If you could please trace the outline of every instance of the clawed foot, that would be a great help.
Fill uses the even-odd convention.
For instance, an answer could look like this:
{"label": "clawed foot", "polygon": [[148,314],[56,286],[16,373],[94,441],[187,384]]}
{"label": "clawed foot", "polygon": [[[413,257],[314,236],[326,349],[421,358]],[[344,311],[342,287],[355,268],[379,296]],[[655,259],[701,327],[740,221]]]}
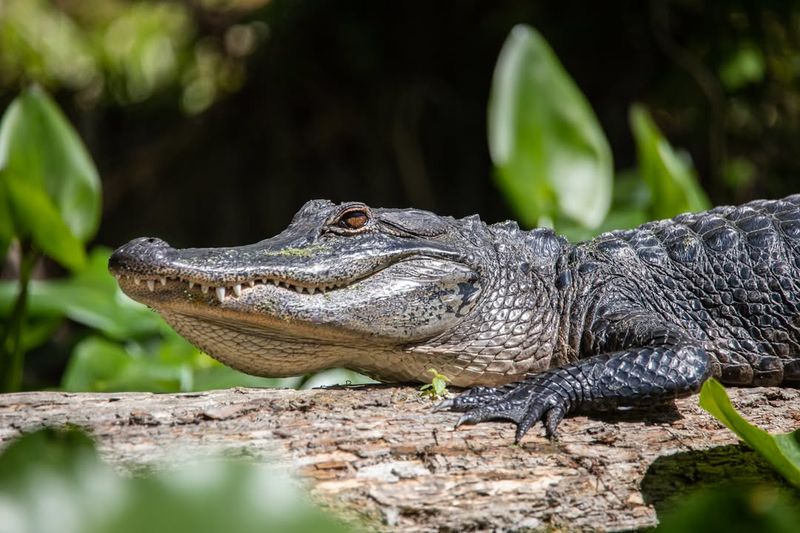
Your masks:
{"label": "clawed foot", "polygon": [[560,376],[549,373],[534,376],[524,381],[499,388],[476,387],[452,399],[445,400],[435,407],[436,411],[448,411],[464,413],[458,421],[456,427],[466,424],[474,424],[489,420],[511,420],[517,424],[515,443],[519,442],[531,427],[539,420],[543,420],[547,438],[555,439],[557,427],[572,406],[574,398]]}

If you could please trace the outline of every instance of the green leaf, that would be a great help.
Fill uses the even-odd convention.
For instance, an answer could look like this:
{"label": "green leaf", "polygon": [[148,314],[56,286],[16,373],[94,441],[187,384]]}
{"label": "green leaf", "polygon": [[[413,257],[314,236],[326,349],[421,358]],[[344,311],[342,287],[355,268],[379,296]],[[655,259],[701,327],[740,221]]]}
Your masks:
{"label": "green leaf", "polygon": [[91,337],[80,342],[73,352],[62,380],[62,388],[67,391],[83,392],[88,391],[96,391],[103,392],[115,389],[109,387],[109,383],[115,381],[133,361],[121,345],[95,337]]}
{"label": "green leaf", "polygon": [[131,342],[124,345],[98,337],[90,337],[80,342],[73,351],[61,384],[64,390],[76,392],[102,392],[146,390],[156,392],[185,392],[238,386],[261,387],[284,387],[298,384],[296,379],[272,379],[246,375],[223,365],[204,354],[176,334],[168,334],[156,342],[149,342],[145,345]]}
{"label": "green leaf", "polygon": [[22,480],[30,471],[31,466],[35,465],[43,471],[58,472],[62,474],[74,474],[75,460],[79,457],[83,460],[97,460],[93,442],[87,435],[78,429],[68,427],[60,430],[47,428],[23,436],[11,442],[0,454],[0,491],[12,487],[19,490]]}
{"label": "green leaf", "polygon": [[538,225],[542,218],[552,219],[558,214],[562,214],[591,229],[599,225],[605,217],[611,198],[613,163],[608,143],[589,104],[559,62],[552,50],[538,32],[524,24],[513,28],[502,49],[494,72],[488,118],[490,152],[497,171],[498,182],[521,221],[528,226]]}
{"label": "green leaf", "polygon": [[637,148],[640,172],[651,192],[651,205],[650,209],[652,218],[668,218],[687,211],[701,211],[709,208],[710,204],[699,184],[690,163],[678,156],[659,130],[645,109],[635,104],[630,110],[630,122]]}
{"label": "green leaf", "polygon": [[[107,264],[110,250],[100,247],[93,249],[85,267],[68,279],[31,281],[29,288],[28,313],[32,316],[41,317],[66,316],[74,321],[99,330],[109,337],[121,340],[155,335],[169,328],[157,314],[149,310],[143,305],[132,300],[122,293],[113,277],[108,273]],[[8,315],[18,290],[16,282],[0,281],[0,317]]]}
{"label": "green leaf", "polygon": [[46,194],[72,234],[84,243],[95,234],[100,216],[100,183],[97,171],[89,154],[75,131],[57,106],[43,90],[35,86],[22,92],[7,109],[0,124],[0,169],[5,171],[17,181],[23,181],[29,190],[40,190]]}
{"label": "green leaf", "polygon": [[35,187],[31,183],[11,178],[6,170],[0,173],[0,188],[4,189],[17,232],[18,237],[29,238],[46,254],[64,266],[73,270],[80,269],[85,263],[86,259],[83,246],[65,223],[54,204],[42,189]]}
{"label": "green leaf", "polygon": [[763,483],[748,485],[741,483],[731,484],[721,480],[720,485],[703,487],[688,494],[684,491],[677,491],[664,502],[657,505],[659,526],[653,531],[660,533],[753,532],[764,533],[796,533],[800,522],[800,507],[796,498],[791,493]]}
{"label": "green leaf", "polygon": [[750,424],[736,412],[731,403],[723,386],[714,379],[710,379],[703,385],[700,395],[700,406],[720,421],[767,460],[770,464],[794,486],[800,488],[800,429],[791,433],[772,435],[761,429]]}
{"label": "green leaf", "polygon": [[16,235],[11,208],[10,200],[3,182],[3,173],[0,169],[0,262],[6,255],[10,244]]}
{"label": "green leaf", "polygon": [[333,517],[316,509],[284,469],[267,464],[227,458],[199,460],[145,476],[120,475],[100,458],[90,438],[76,429],[44,429],[23,436],[9,444],[0,454],[0,498],[3,520],[0,525],[4,531],[47,532],[72,531],[86,533],[149,533],[220,532],[257,533],[268,532],[303,533],[314,531],[346,532],[350,530]]}

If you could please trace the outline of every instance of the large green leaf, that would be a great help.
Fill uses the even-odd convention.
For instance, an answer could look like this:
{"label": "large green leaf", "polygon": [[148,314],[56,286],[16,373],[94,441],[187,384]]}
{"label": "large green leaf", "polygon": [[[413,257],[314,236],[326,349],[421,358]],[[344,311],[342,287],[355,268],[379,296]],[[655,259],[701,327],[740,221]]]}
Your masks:
{"label": "large green leaf", "polygon": [[772,435],[763,430],[748,423],[733,407],[723,386],[714,379],[710,379],[703,385],[700,395],[700,406],[710,413],[766,459],[776,470],[795,486],[800,488],[800,430],[784,434]]}
{"label": "large green leaf", "polygon": [[490,149],[500,185],[520,219],[529,227],[562,214],[587,227],[594,228],[602,222],[608,210],[611,196],[613,164],[608,143],[588,103],[540,34],[528,26],[520,25],[513,28],[502,49],[495,69],[490,99],[488,120]]}
{"label": "large green leaf", "polygon": [[709,208],[709,201],[699,184],[690,164],[678,156],[658,129],[650,116],[642,106],[633,105],[630,114],[630,122],[637,148],[640,172],[651,191],[651,217],[656,218],[668,218],[687,211],[701,211]]}
{"label": "large green leaf", "polygon": [[64,266],[74,270],[79,269],[84,265],[86,258],[82,244],[73,234],[44,190],[29,182],[12,178],[8,170],[2,170],[0,174],[0,189],[4,190],[8,208],[8,218],[12,219],[18,237],[29,238],[46,254]]}
{"label": "large green leaf", "polygon": [[35,86],[22,92],[7,109],[0,124],[0,169],[5,171],[7,180],[23,181],[29,189],[40,189],[44,191],[73,235],[84,242],[93,236],[98,226],[100,213],[100,184],[97,172],[91,158],[79,137],[57,106],[43,90]]}

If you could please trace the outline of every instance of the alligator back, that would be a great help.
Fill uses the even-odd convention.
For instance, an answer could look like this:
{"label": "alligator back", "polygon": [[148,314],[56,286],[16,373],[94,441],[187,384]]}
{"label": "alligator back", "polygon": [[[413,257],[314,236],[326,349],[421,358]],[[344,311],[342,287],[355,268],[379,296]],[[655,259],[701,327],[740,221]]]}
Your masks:
{"label": "alligator back", "polygon": [[718,364],[716,373],[724,382],[734,385],[800,385],[800,194],[780,200],[761,200],[738,206],[723,206],[705,212],[684,214],[673,219],[648,223],[633,230],[610,232],[580,246],[592,260],[614,265],[615,273],[628,281],[627,286],[644,307],[655,313],[667,323],[678,327],[703,344]]}

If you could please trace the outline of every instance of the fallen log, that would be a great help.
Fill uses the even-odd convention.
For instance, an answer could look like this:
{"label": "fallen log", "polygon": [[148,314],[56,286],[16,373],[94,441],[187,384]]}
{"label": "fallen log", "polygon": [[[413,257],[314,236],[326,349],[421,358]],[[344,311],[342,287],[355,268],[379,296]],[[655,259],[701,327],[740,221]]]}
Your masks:
{"label": "fallen log", "polygon": [[[723,477],[747,483],[776,478],[764,461],[738,442],[732,434],[697,406],[697,396],[678,400],[675,407],[611,414],[602,418],[570,417],[561,424],[559,441],[549,442],[534,428],[520,445],[513,445],[513,425],[505,423],[489,423],[452,429],[458,414],[432,412],[431,401],[420,398],[414,387],[372,385],[308,390],[235,389],[183,394],[121,393],[108,394],[37,392],[0,395],[0,446],[23,433],[44,426],[71,424],[83,427],[96,438],[102,457],[123,472],[165,467],[165,462],[221,453],[282,462],[307,481],[315,501],[382,529],[408,531],[552,528],[571,530],[628,530],[656,525],[658,508],[674,493]],[[788,432],[800,426],[800,389],[753,388],[729,390],[733,403],[747,419],[772,432]]]}

